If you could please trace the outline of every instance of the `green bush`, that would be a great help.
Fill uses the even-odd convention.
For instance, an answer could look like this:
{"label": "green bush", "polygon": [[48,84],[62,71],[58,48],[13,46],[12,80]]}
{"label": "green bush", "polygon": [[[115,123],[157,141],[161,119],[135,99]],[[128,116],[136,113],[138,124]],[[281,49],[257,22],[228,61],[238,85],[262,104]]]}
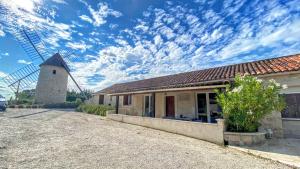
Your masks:
{"label": "green bush", "polygon": [[13,105],[10,105],[7,107],[11,108],[15,108],[17,106]]}
{"label": "green bush", "polygon": [[17,108],[24,108],[26,106],[22,105],[18,105]]}
{"label": "green bush", "polygon": [[76,108],[80,105],[78,103],[74,102],[67,102],[63,103],[59,103],[51,104],[46,104],[41,107],[45,108]]}
{"label": "green bush", "polygon": [[79,98],[77,98],[75,102],[77,105],[81,105],[83,103],[81,99]]}
{"label": "green bush", "polygon": [[223,114],[228,131],[241,132],[256,132],[260,125],[259,121],[268,114],[275,110],[280,111],[285,107],[285,103],[279,93],[282,88],[286,88],[286,85],[281,85],[273,80],[266,82],[251,76],[238,76],[234,80],[234,85],[232,89],[227,87],[225,92],[218,92],[217,100],[219,104],[222,108]]}
{"label": "green bush", "polygon": [[80,112],[84,112],[89,114],[93,114],[102,116],[106,116],[106,111],[114,109],[110,106],[105,105],[101,105],[85,104],[81,104],[76,110]]}
{"label": "green bush", "polygon": [[31,108],[38,108],[38,105],[32,105]]}

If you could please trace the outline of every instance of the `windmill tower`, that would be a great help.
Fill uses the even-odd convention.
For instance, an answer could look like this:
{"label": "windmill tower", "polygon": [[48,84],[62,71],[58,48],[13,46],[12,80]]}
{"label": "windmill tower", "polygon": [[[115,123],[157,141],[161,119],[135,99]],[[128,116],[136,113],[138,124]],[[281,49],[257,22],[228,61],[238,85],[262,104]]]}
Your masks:
{"label": "windmill tower", "polygon": [[50,104],[55,103],[62,103],[66,101],[67,90],[68,82],[68,73],[70,70],[58,52],[41,64],[40,65],[40,70],[39,77],[37,83],[36,90],[36,94],[35,101],[38,103]]}
{"label": "windmill tower", "polygon": [[[71,73],[72,71],[69,66],[74,69],[71,63],[78,61],[79,58],[73,54],[73,52],[62,50],[64,51],[58,52],[51,56],[47,50],[43,42],[38,34],[34,30],[24,29],[17,29],[13,31],[13,34],[17,40],[21,45],[30,58],[34,63],[31,64],[26,66],[7,76],[3,78],[4,82],[16,93],[16,97],[17,99],[19,91],[31,88],[36,84],[36,93],[35,102],[44,104],[61,103],[65,102],[67,93],[68,85],[68,77],[72,78],[71,79],[82,94],[86,97],[82,90]],[[34,64],[35,63],[40,65],[40,69]]]}

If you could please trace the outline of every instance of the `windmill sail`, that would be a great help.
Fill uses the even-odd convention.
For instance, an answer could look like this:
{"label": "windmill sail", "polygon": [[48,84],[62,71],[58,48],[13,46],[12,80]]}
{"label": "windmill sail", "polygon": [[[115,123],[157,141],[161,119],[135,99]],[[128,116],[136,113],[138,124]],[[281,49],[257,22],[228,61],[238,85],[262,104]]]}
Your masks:
{"label": "windmill sail", "polygon": [[39,68],[33,64],[30,64],[14,72],[3,78],[3,80],[12,90],[13,91],[17,93],[18,92],[31,87],[35,84],[38,78]]}
{"label": "windmill sail", "polygon": [[50,55],[46,49],[46,48],[43,42],[40,37],[36,32],[37,31],[26,29],[17,29],[13,30],[13,33],[18,42],[19,42],[24,50],[30,58],[33,61],[39,59],[43,61],[44,61],[51,56]]}

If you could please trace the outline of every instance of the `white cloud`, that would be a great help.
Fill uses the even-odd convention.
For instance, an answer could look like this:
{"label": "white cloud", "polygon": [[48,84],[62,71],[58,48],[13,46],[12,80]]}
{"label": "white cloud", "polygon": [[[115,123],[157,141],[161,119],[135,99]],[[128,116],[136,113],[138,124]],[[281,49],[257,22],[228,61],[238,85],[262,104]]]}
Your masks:
{"label": "white cloud", "polygon": [[4,56],[9,56],[9,53],[7,52],[0,54]]}
{"label": "white cloud", "polygon": [[30,13],[34,13],[35,7],[38,5],[42,4],[42,0],[15,0],[13,1],[1,1],[0,3],[4,5],[5,6],[9,7],[11,10],[15,11],[24,10]]}
{"label": "white cloud", "polygon": [[4,31],[2,26],[0,24],[0,37],[4,37],[6,35]]}
{"label": "white cloud", "polygon": [[9,88],[8,88],[6,83],[4,82],[2,78],[7,76],[8,74],[5,73],[0,71],[0,94],[7,99],[9,99],[9,98],[14,96],[14,95],[13,91]]}
{"label": "white cloud", "polygon": [[65,45],[68,47],[75,50],[81,50],[79,51],[84,52],[88,49],[92,47],[91,45],[87,45],[84,41],[79,41],[81,42],[69,42]]}
{"label": "white cloud", "polygon": [[93,20],[89,17],[86,15],[82,15],[78,17],[84,21],[86,21],[92,24],[93,22]]}
{"label": "white cloud", "polygon": [[226,46],[220,51],[219,55],[222,57],[218,58],[222,60],[229,58],[237,56],[241,54],[249,53],[250,52],[259,48],[260,47],[277,47],[281,46],[282,43],[294,43],[299,42],[300,34],[300,20],[296,20],[289,23],[276,28],[272,26],[270,30],[269,31],[267,26],[261,29],[260,33],[257,34],[257,36],[253,37],[238,38],[233,40],[230,44]]}
{"label": "white cloud", "polygon": [[33,62],[30,62],[22,59],[17,61],[17,62],[21,64],[25,64],[28,65],[32,63]]}
{"label": "white cloud", "polygon": [[109,8],[107,3],[102,3],[101,1],[98,5],[98,9],[96,10],[94,10],[91,6],[84,2],[85,5],[87,6],[90,13],[92,17],[92,19],[87,16],[83,15],[83,18],[81,15],[81,19],[83,19],[88,22],[93,23],[94,26],[98,27],[106,23],[106,18],[109,16],[119,17],[122,16],[122,13],[118,11],[114,10],[110,8]]}
{"label": "white cloud", "polygon": [[63,39],[66,40],[70,40],[72,32],[71,25],[56,22],[49,17],[45,18],[41,13],[45,12],[49,14],[49,11],[43,8],[44,2],[43,0],[17,0],[13,1],[0,1],[1,5],[7,10],[7,14],[0,14],[0,22],[4,23],[3,27],[9,32],[14,31],[16,24],[18,27],[31,28],[35,29],[37,32],[42,32],[45,36],[43,40],[52,47],[59,47],[59,41]]}
{"label": "white cloud", "polygon": [[0,78],[6,77],[8,74],[4,73],[5,72],[0,71]]}
{"label": "white cloud", "polygon": [[52,0],[53,2],[61,4],[69,4],[64,0]]}

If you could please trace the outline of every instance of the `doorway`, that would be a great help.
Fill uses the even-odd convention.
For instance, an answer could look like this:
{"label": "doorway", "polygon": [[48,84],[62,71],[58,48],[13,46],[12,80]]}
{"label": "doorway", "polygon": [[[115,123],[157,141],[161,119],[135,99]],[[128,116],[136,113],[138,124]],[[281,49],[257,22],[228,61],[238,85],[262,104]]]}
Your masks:
{"label": "doorway", "polygon": [[145,97],[144,95],[144,116],[149,117],[151,116],[151,101],[152,97],[150,95],[146,95]]}
{"label": "doorway", "polygon": [[166,96],[166,117],[174,118],[175,116],[175,100],[174,96]]}
{"label": "doorway", "polygon": [[198,107],[197,106],[198,113],[197,111],[198,115],[198,119],[202,121],[203,122],[208,122],[207,115],[207,104],[206,93],[198,93],[197,96],[197,105]]}

